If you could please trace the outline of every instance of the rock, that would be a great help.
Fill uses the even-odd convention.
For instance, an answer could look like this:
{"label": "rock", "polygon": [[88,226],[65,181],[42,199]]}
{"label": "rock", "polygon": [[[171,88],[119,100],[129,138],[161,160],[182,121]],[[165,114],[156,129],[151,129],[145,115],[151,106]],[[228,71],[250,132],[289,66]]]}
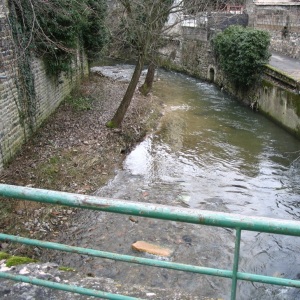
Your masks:
{"label": "rock", "polygon": [[153,297],[157,295],[154,293],[146,293],[147,298],[148,297]]}
{"label": "rock", "polygon": [[4,249],[8,248],[9,244],[7,243],[2,243],[1,245],[0,243],[0,248]]}
{"label": "rock", "polygon": [[181,237],[183,238],[182,239],[186,244],[191,245],[192,243],[192,238],[190,236],[186,235],[185,235]]}
{"label": "rock", "polygon": [[41,255],[41,250],[36,247],[35,246],[34,251],[38,257],[39,256]]}
{"label": "rock", "polygon": [[192,198],[188,195],[181,195],[180,197],[179,195],[179,200],[183,206],[188,207],[190,206],[190,198]]}
{"label": "rock", "polygon": [[156,245],[142,241],[138,241],[133,244],[132,245],[132,249],[133,249],[140,252],[144,252],[155,255],[160,256],[167,257],[171,256],[171,255],[173,251],[167,248],[166,248]]}
{"label": "rock", "polygon": [[34,217],[39,217],[41,213],[41,211],[39,210],[35,210],[33,213]]}
{"label": "rock", "polygon": [[26,275],[30,273],[30,271],[25,267],[19,271],[19,274],[22,275]]}
{"label": "rock", "polygon": [[138,220],[135,218],[131,216],[130,215],[129,219],[131,222],[138,223]]}

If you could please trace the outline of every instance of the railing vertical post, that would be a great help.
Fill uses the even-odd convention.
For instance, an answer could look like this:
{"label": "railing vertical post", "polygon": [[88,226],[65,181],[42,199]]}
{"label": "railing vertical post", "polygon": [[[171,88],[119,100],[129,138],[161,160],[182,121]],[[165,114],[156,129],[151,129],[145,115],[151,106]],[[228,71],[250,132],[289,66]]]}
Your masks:
{"label": "railing vertical post", "polygon": [[239,261],[240,246],[241,236],[241,230],[242,229],[238,228],[236,230],[236,235],[235,248],[234,257],[233,272],[232,279],[231,296],[231,300],[235,300],[236,298],[237,280],[237,276]]}

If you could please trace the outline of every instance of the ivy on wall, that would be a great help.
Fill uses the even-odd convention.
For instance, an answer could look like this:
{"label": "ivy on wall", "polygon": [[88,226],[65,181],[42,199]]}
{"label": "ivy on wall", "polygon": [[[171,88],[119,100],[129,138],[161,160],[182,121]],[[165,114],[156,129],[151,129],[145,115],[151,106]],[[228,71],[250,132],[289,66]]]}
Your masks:
{"label": "ivy on wall", "polygon": [[34,77],[32,73],[31,67],[30,36],[24,34],[17,19],[16,6],[10,6],[10,11],[9,20],[12,33],[14,39],[15,53],[15,62],[14,66],[16,75],[14,79],[17,88],[18,96],[15,100],[18,111],[20,124],[24,129],[24,133],[26,138],[26,130],[25,123],[27,122],[29,129],[33,131],[36,121],[36,114],[37,106],[36,95],[34,85]]}
{"label": "ivy on wall", "polygon": [[104,25],[106,10],[106,0],[8,0],[9,12],[8,18],[13,38],[15,59],[14,60],[16,77],[15,82],[18,92],[18,96],[16,103],[18,108],[20,124],[24,127],[26,137],[26,123],[31,131],[34,130],[36,122],[37,102],[35,90],[34,77],[31,64],[34,56],[42,59],[45,65],[47,74],[56,77],[63,72],[69,75],[72,71],[72,64],[75,60],[77,51],[85,52],[90,60],[97,55],[103,47],[108,41],[108,35]]}
{"label": "ivy on wall", "polygon": [[[71,71],[71,64],[74,58],[75,53],[78,48],[85,50],[89,58],[93,58],[103,47],[106,43],[108,38],[107,32],[104,25],[104,21],[107,9],[105,0],[83,0],[79,1],[75,0],[9,0],[10,14],[10,19],[13,27],[15,27],[14,33],[14,37],[21,52],[30,51],[39,57],[43,58],[47,70],[49,74],[57,75],[61,72],[67,72]],[[28,52],[23,54],[28,55]]]}

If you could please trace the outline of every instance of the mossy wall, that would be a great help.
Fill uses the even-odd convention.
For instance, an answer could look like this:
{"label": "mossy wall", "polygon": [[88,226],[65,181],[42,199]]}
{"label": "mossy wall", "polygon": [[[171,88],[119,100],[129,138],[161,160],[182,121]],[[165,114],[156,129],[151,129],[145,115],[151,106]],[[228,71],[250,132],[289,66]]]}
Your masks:
{"label": "mossy wall", "polygon": [[187,39],[182,39],[175,41],[170,41],[164,48],[160,49],[161,57],[161,65],[165,67],[173,70],[180,71],[204,80],[210,80],[209,71],[212,66],[216,72],[215,64],[215,60],[212,51],[211,45],[209,41],[203,41]]}
{"label": "mossy wall", "polygon": [[292,133],[300,139],[300,94],[292,91],[284,87],[281,87],[267,79],[264,79],[258,91],[258,95],[257,100],[260,111],[265,114],[269,117]]}
{"label": "mossy wall", "polygon": [[25,92],[22,86],[29,83],[26,80],[20,69],[15,51],[12,34],[8,21],[8,9],[6,1],[0,3],[0,110],[0,172],[3,167],[16,153],[24,142],[29,138],[32,133],[36,131],[41,124],[58,106],[63,99],[68,95],[73,88],[84,75],[88,73],[88,64],[84,54],[79,50],[73,63],[71,74],[67,75],[61,74],[57,79],[46,74],[45,66],[42,59],[33,55],[28,60],[27,70],[32,88],[32,97],[24,97]]}
{"label": "mossy wall", "polygon": [[[262,81],[257,82],[254,86],[246,90],[238,86],[233,85],[218,67],[209,41],[197,41],[183,40],[171,43],[163,48],[161,57],[162,65],[170,69],[186,73],[192,76],[194,76],[203,80],[212,81],[220,87],[246,105],[264,114],[278,124],[283,127],[296,136],[300,138],[300,104],[299,83],[279,71],[267,66]],[[212,80],[211,72],[215,73]]]}

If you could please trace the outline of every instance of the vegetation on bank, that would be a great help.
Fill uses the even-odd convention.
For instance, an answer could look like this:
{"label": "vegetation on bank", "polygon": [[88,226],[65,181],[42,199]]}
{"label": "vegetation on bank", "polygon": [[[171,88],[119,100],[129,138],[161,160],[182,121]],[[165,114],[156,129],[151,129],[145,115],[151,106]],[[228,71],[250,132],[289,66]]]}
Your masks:
{"label": "vegetation on bank", "polygon": [[108,36],[105,24],[105,20],[107,9],[107,5],[105,0],[83,0],[79,1],[63,0],[53,0],[49,1],[39,0],[7,0],[9,11],[8,18],[8,22],[13,39],[10,41],[13,45],[8,44],[8,48],[13,50],[14,59],[11,62],[10,69],[17,89],[18,95],[16,102],[19,118],[19,122],[24,129],[26,135],[29,128],[29,133],[33,133],[37,125],[37,117],[39,106],[39,101],[36,91],[36,71],[33,66],[34,59],[38,58],[43,61],[47,75],[55,82],[60,83],[60,74],[71,75],[74,70],[78,72],[82,71],[85,65],[86,57],[90,59],[99,54],[99,51],[107,44]]}
{"label": "vegetation on bank", "polygon": [[[19,265],[33,263],[37,262],[39,261],[28,257],[22,256],[17,256],[11,255],[5,252],[1,251],[0,252],[0,261],[3,260],[5,260],[5,264],[7,267],[11,267]],[[76,272],[76,269],[75,269],[71,267],[62,266],[58,267],[58,270],[66,272]]]}
{"label": "vegetation on bank", "polygon": [[31,258],[22,256],[17,256],[9,255],[8,253],[4,252],[0,252],[0,260],[6,260],[5,264],[6,264],[7,267],[18,266],[16,265],[26,264],[34,262],[36,262],[38,261]]}
{"label": "vegetation on bank", "polygon": [[270,37],[267,32],[248,27],[236,26],[230,26],[215,37],[213,41],[214,49],[219,65],[231,82],[238,86],[246,88],[255,83],[255,82],[263,72],[264,65],[268,62],[270,55],[268,48],[270,44]]}
{"label": "vegetation on bank", "polygon": [[[63,191],[84,194],[91,194],[104,185],[115,175],[115,170],[119,169],[126,153],[137,143],[153,128],[157,125],[157,121],[160,116],[160,104],[151,96],[146,99],[137,92],[122,125],[122,129],[116,130],[109,129],[104,125],[116,109],[126,87],[126,83],[118,82],[94,75],[89,77],[89,80],[83,82],[78,91],[74,91],[60,106],[57,110],[22,148],[15,158],[0,174],[0,182],[4,183]],[[69,220],[77,212],[60,206],[55,206],[26,201],[18,201],[0,197],[0,226],[6,233],[39,239],[48,239],[55,238],[64,227],[69,225]],[[7,251],[22,256],[39,257],[39,251],[32,247],[10,243],[0,243]]]}
{"label": "vegetation on bank", "polygon": [[89,58],[94,58],[108,41],[108,35],[104,24],[107,7],[106,0],[83,0],[79,1],[59,0],[43,1],[45,0],[9,0],[10,16],[10,22],[18,51],[22,55],[30,56],[32,52],[43,59],[48,73],[57,75],[61,72],[70,72],[72,69],[72,63],[75,58],[76,50],[80,49],[88,54]]}
{"label": "vegetation on bank", "polygon": [[62,266],[58,267],[58,270],[66,272],[75,272],[76,270],[76,269],[69,267]]}

